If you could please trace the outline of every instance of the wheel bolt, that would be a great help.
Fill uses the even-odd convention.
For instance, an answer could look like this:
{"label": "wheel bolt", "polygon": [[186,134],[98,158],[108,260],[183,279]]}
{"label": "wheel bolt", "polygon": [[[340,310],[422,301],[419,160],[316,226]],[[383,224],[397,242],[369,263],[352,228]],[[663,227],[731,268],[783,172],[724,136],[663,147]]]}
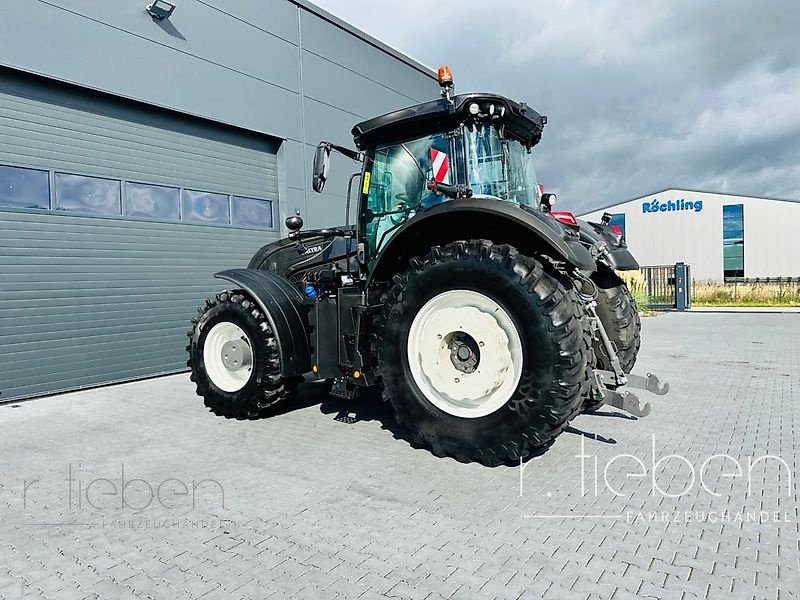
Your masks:
{"label": "wheel bolt", "polygon": [[484,346],[484,342],[482,341],[480,341],[479,344],[480,347],[483,347]]}
{"label": "wheel bolt", "polygon": [[455,378],[455,383],[460,383],[460,379],[459,378]]}
{"label": "wheel bolt", "polygon": [[441,340],[444,337],[440,334],[437,334],[437,338]]}

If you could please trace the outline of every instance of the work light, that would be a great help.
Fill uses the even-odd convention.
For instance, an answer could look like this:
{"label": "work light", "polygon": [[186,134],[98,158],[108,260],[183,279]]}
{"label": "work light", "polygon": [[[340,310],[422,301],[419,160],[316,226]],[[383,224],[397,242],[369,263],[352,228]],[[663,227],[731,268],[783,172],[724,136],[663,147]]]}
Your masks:
{"label": "work light", "polygon": [[155,0],[145,7],[145,9],[154,19],[161,20],[169,18],[177,6],[165,0]]}

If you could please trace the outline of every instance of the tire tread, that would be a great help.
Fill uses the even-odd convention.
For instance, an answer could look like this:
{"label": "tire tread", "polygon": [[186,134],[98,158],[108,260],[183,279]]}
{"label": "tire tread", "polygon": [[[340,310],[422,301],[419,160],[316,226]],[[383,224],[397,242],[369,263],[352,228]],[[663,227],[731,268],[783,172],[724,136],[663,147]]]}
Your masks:
{"label": "tire tread", "polygon": [[[265,316],[256,304],[249,299],[242,290],[225,290],[206,300],[198,309],[197,314],[192,320],[192,328],[187,334],[190,340],[186,348],[189,355],[187,365],[190,369],[190,380],[195,383],[197,395],[203,397],[205,406],[214,414],[227,418],[241,420],[249,420],[262,417],[267,410],[294,393],[299,382],[299,378],[285,378],[281,377],[280,359],[274,334]],[[197,372],[198,366],[195,355],[200,332],[199,328],[205,314],[217,307],[223,307],[237,304],[254,319],[263,337],[259,340],[253,340],[253,344],[260,343],[265,354],[264,369],[258,389],[235,400],[223,397],[212,388],[207,377]]]}
{"label": "tire tread", "polygon": [[[591,357],[591,329],[580,300],[568,281],[566,286],[547,270],[547,260],[522,255],[512,246],[493,243],[487,240],[470,240],[435,247],[418,259],[420,268],[414,262],[407,271],[393,276],[394,285],[382,298],[384,309],[376,321],[375,352],[379,358],[378,370],[384,375],[396,367],[386,363],[383,356],[382,343],[387,322],[401,317],[403,300],[411,271],[425,270],[442,263],[458,263],[464,261],[492,262],[532,295],[550,335],[551,353],[555,358],[553,369],[558,375],[557,380],[542,385],[538,382],[521,380],[519,389],[525,390],[525,401],[516,403],[515,410],[525,412],[526,424],[516,439],[499,440],[488,447],[465,447],[433,436],[413,422],[406,407],[406,388],[393,377],[383,377],[383,397],[392,405],[397,421],[409,427],[413,445],[427,447],[437,456],[450,456],[462,462],[476,461],[491,466],[511,463],[528,458],[538,451],[550,445],[580,411],[589,390],[589,369]],[[511,410],[508,406],[500,410]]]}

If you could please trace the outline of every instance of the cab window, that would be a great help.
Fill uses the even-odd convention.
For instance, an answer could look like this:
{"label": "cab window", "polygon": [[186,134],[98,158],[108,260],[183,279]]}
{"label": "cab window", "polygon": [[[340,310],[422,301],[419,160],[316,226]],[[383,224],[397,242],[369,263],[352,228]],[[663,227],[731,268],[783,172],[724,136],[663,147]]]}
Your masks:
{"label": "cab window", "polygon": [[427,181],[435,180],[449,184],[455,181],[452,143],[448,136],[439,134],[399,144],[377,147],[372,160],[367,205],[369,218],[366,228],[368,258],[374,257],[391,238],[400,225],[420,211],[447,200],[445,196],[427,190]]}

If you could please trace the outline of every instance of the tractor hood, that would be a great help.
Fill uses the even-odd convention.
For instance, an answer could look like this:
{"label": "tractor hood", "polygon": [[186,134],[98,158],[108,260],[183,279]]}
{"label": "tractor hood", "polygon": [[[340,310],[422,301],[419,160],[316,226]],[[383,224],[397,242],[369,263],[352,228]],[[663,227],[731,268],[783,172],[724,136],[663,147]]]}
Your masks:
{"label": "tractor hood", "polygon": [[[507,136],[518,140],[528,147],[532,147],[540,141],[543,129],[548,119],[523,103],[518,103],[502,96],[482,93],[474,93],[454,96],[451,102],[444,98],[412,106],[361,122],[355,125],[352,130],[356,146],[361,150],[380,144],[396,143],[434,133],[453,130],[463,123],[477,119],[485,120],[489,119],[499,127],[502,125]],[[470,106],[477,104],[478,113],[470,112]]]}

